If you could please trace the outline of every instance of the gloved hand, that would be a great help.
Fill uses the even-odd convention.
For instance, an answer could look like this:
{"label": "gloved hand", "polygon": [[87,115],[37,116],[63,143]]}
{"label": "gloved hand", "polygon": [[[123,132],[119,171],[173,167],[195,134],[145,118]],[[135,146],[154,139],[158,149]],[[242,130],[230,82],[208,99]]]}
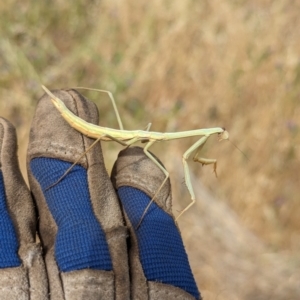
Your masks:
{"label": "gloved hand", "polygon": [[[171,211],[171,200],[170,183],[165,184],[147,212],[139,228],[135,229],[146,207],[163,180],[164,175],[154,163],[145,156],[141,148],[133,147],[121,151],[113,169],[110,179],[105,168],[100,145],[93,147],[65,177],[55,185],[48,189],[93,142],[69,126],[54,107],[48,95],[44,95],[39,101],[31,127],[27,161],[27,166],[31,195],[21,175],[16,154],[17,149],[15,129],[6,119],[0,118],[0,247],[0,299],[38,299],[68,300],[87,299],[199,299],[200,295],[196,286],[182,241]],[[74,90],[61,90],[52,92],[63,101],[71,111],[87,121],[98,125],[98,113],[94,104],[86,99]]]}

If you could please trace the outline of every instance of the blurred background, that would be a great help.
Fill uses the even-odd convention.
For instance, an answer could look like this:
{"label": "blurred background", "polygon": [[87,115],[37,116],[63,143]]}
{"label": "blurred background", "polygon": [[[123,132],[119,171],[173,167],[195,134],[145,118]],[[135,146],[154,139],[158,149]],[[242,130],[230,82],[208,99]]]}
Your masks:
{"label": "blurred background", "polygon": [[[0,115],[10,120],[16,126],[19,143],[19,156],[22,173],[26,176],[25,160],[30,125],[38,99],[42,96],[41,82],[49,88],[63,88],[83,86],[110,90],[114,95],[126,129],[143,129],[151,121],[153,131],[171,132],[213,127],[224,127],[230,132],[230,140],[246,154],[247,158],[228,141],[218,142],[217,136],[211,137],[201,153],[203,157],[218,158],[218,179],[214,175],[211,167],[189,162],[198,203],[181,217],[179,224],[197,283],[204,299],[300,299],[300,198],[299,194],[300,140],[300,2],[281,0],[226,0],[194,1],[190,0],[112,1],[24,1],[10,0],[0,3]],[[163,162],[170,172],[174,202],[173,210],[175,215],[190,202],[189,194],[183,183],[182,154],[195,141],[195,137],[170,142],[158,143],[151,149]],[[82,93],[97,104],[100,111],[100,125],[117,129],[115,116],[107,95],[93,92]],[[115,143],[103,143],[106,165],[109,172],[121,147]]]}

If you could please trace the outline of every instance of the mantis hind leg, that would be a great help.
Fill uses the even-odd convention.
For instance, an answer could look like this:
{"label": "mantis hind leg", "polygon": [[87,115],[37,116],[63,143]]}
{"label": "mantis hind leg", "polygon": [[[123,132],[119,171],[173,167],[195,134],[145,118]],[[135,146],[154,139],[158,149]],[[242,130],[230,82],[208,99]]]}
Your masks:
{"label": "mantis hind leg", "polygon": [[76,87],[73,89],[81,89],[95,91],[100,92],[107,93],[110,99],[113,106],[118,123],[120,130],[124,130],[123,124],[121,120],[119,112],[117,108],[115,100],[112,93],[110,91],[99,89],[90,88],[80,87]]}
{"label": "mantis hind leg", "polygon": [[191,197],[191,201],[192,201],[188,206],[183,209],[177,217],[176,220],[177,221],[183,213],[189,209],[195,202],[195,196],[190,177],[190,173],[188,163],[187,165],[187,160],[191,154],[191,153],[197,149],[198,149],[194,157],[194,161],[197,161],[203,164],[209,164],[214,163],[215,167],[214,168],[215,173],[216,171],[216,160],[214,159],[209,159],[199,158],[197,157],[199,152],[203,147],[205,143],[209,137],[209,134],[208,136],[204,136],[201,138],[188,149],[183,155],[182,161],[183,163],[184,170],[185,182]]}
{"label": "mantis hind leg", "polygon": [[109,135],[105,135],[101,136],[92,143],[79,157],[64,173],[58,180],[46,188],[45,191],[46,191],[58,184],[63,178],[65,178],[72,169],[81,159],[85,154],[89,151],[105,136],[110,138],[114,141],[119,143],[124,146],[128,146],[127,147],[134,143],[138,140],[137,138],[133,138],[133,139],[126,142],[124,142],[120,140]]}
{"label": "mantis hind leg", "polygon": [[67,175],[72,169],[81,159],[85,154],[89,151],[100,141],[103,136],[101,136],[90,145],[79,157],[64,173],[58,180],[46,188],[45,191],[46,191],[58,184],[61,180],[67,176]]}
{"label": "mantis hind leg", "polygon": [[148,150],[155,142],[156,141],[149,141],[145,147],[144,150],[144,152],[148,158],[152,160],[155,164],[165,175],[166,176],[162,183],[155,193],[151,200],[145,209],[139,222],[136,228],[137,230],[141,224],[141,223],[147,212],[154,200],[157,196],[160,191],[168,179],[169,178],[169,174],[168,172],[157,160]]}

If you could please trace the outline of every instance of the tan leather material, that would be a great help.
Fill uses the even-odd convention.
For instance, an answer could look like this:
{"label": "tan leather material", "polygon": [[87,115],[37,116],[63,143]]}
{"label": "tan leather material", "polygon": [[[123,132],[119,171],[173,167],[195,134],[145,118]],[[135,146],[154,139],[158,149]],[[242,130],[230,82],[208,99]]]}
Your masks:
{"label": "tan leather material", "polygon": [[19,249],[18,254],[22,262],[20,267],[0,269],[0,293],[1,299],[7,299],[11,300],[16,299],[48,299],[48,285],[44,262],[42,258],[41,249],[40,245],[35,243],[36,231],[36,219],[32,199],[29,191],[24,181],[19,168],[17,154],[17,148],[16,133],[14,127],[5,118],[0,118],[0,162],[1,170],[4,182],[7,209],[12,220],[19,243]]}
{"label": "tan leather material", "polygon": [[[30,171],[30,161],[37,157],[47,157],[60,159],[66,161],[73,162],[95,141],[77,132],[67,123],[53,105],[49,95],[44,95],[39,101],[31,127],[27,161],[28,173],[30,184],[39,213],[40,220],[39,225],[39,232],[44,249],[49,280],[51,299],[60,300],[65,292],[64,288],[65,284],[55,262],[55,255],[53,251],[57,230],[57,226],[48,208],[39,184]],[[111,287],[116,299],[129,299],[129,282],[127,248],[126,244],[127,232],[117,198],[104,164],[100,144],[96,144],[80,161],[80,164],[87,169],[88,184],[93,210],[98,221],[105,233],[108,244],[113,266],[113,272],[100,272],[98,280],[106,283],[106,287]],[[94,124],[98,124],[98,114],[95,104],[86,99],[74,90],[53,91],[54,95],[61,99],[71,111],[83,119]],[[81,289],[81,285],[88,284],[85,270],[81,270],[69,276],[65,273],[63,277],[67,283],[69,279],[75,284],[74,289]],[[100,294],[88,299],[100,299]],[[63,299],[74,299],[67,297]]]}
{"label": "tan leather material", "polygon": [[63,287],[61,279],[60,272],[56,263],[54,253],[54,246],[43,252],[45,252],[44,257],[48,278],[49,292],[50,300],[59,299],[57,300],[64,299],[64,294]]}
{"label": "tan leather material", "polygon": [[129,230],[130,238],[130,248],[128,249],[130,274],[131,281],[131,285],[130,290],[132,300],[143,299],[149,299],[148,288],[148,283],[143,270],[140,260],[138,241],[136,236],[135,231],[125,211],[124,210],[124,215],[127,226]]}
{"label": "tan leather material", "polygon": [[114,275],[112,271],[85,270],[80,271],[74,271],[66,273],[61,273],[61,277],[63,284],[63,288],[66,299],[78,300],[87,299],[114,299]]}
{"label": "tan leather material", "polygon": [[164,299],[165,300],[195,300],[195,299],[192,295],[188,293],[183,290],[171,285],[161,283],[157,282],[151,282],[151,281],[148,283],[149,287],[149,299],[152,300]]}
{"label": "tan leather material", "polygon": [[[32,123],[30,133],[30,140],[28,150],[28,161],[36,157],[50,157],[60,159],[71,162],[77,159],[84,151],[86,144],[90,142],[86,139],[83,139],[82,135],[69,126],[54,107],[52,102],[48,95],[45,94],[39,101],[36,110]],[[74,99],[71,93],[63,90],[53,91],[54,95],[61,99],[72,112],[76,114],[80,114],[80,117],[93,123],[97,122],[98,118],[98,114],[94,104],[92,102],[80,101],[83,97],[77,95]],[[79,162],[82,166],[87,167],[87,158],[85,155]]]}
{"label": "tan leather material", "polygon": [[0,154],[1,168],[5,187],[5,191],[7,203],[7,207],[11,217],[13,219],[14,225],[21,243],[32,243],[35,241],[36,223],[36,218],[30,193],[26,185],[19,168],[17,153],[17,142],[15,129],[8,121],[3,118],[0,118],[0,134],[3,133],[0,137]]}
{"label": "tan leather material", "polygon": [[6,268],[0,270],[0,294],[2,300],[11,300],[30,299],[29,283],[26,271],[23,267],[19,267],[15,268]]}

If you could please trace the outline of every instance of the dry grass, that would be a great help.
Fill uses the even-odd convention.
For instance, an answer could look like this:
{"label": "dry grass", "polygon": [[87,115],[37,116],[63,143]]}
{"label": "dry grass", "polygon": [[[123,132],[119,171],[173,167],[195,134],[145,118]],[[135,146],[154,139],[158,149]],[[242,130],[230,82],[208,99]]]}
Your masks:
{"label": "dry grass", "polygon": [[[188,212],[180,222],[197,281],[207,299],[295,299],[299,265],[300,235],[300,199],[299,195],[300,139],[300,34],[299,3],[295,1],[257,1],[135,1],[53,1],[51,5],[41,1],[34,5],[27,1],[11,0],[0,5],[0,114],[13,122],[18,131],[21,166],[25,175],[25,156],[30,124],[36,101],[42,94],[40,82],[54,88],[82,86],[102,88],[112,90],[118,102],[127,129],[143,128],[148,122],[153,122],[153,131],[175,131],[218,126],[225,126],[231,135],[231,139],[248,155],[249,161],[228,142],[217,143],[213,138],[204,149],[204,156],[218,158],[219,179],[215,179],[210,168],[191,164],[196,184],[201,181],[209,192],[216,209],[211,211],[209,221],[203,208],[210,209],[200,196],[196,211]],[[154,147],[154,151],[172,172],[173,184],[181,170],[179,157],[193,140],[187,139]],[[104,95],[86,94],[99,104],[102,125],[113,127],[117,125],[112,110]],[[177,187],[175,193],[175,209],[184,206],[188,200],[188,192]],[[109,169],[117,153],[114,145],[107,145],[104,150]],[[259,249],[247,240],[253,234],[260,245]],[[222,218],[224,222],[218,228],[217,236],[213,230]],[[225,246],[228,236],[233,238],[231,247]],[[226,212],[220,217],[214,215],[221,210]],[[263,259],[265,253],[275,253]],[[282,289],[278,292],[278,281]],[[230,220],[232,228],[225,220]],[[271,273],[274,268],[280,271]],[[228,233],[229,228],[236,229]]]}

